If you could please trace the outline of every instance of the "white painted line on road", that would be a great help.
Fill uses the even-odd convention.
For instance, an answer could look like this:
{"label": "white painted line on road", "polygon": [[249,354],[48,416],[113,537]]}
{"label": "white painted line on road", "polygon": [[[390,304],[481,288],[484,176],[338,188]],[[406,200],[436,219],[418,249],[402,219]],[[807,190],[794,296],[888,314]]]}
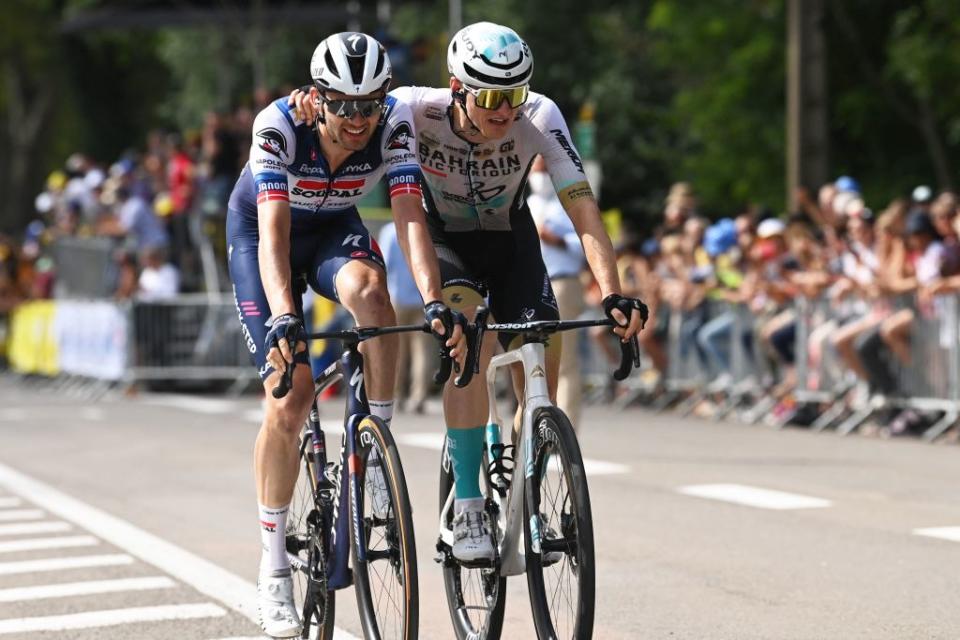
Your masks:
{"label": "white painted line on road", "polygon": [[9,602],[16,602],[96,594],[164,589],[176,587],[176,583],[168,577],[144,577],[137,578],[91,581],[56,584],[14,588],[0,589],[0,603]]}
{"label": "white painted line on road", "polygon": [[915,529],[911,532],[916,535],[941,539],[956,542],[960,542],[960,526],[946,527],[922,528]]}
{"label": "white painted line on road", "polygon": [[16,408],[9,408],[5,409],[0,409],[0,421],[20,422],[26,420],[28,415],[26,409]]}
{"label": "white painted line on road", "polygon": [[832,503],[825,499],[737,484],[710,484],[681,487],[676,491],[686,495],[729,502],[759,508],[778,510],[784,510],[828,507]]}
{"label": "white painted line on road", "polygon": [[128,555],[120,554],[110,555],[82,556],[75,557],[55,558],[0,563],[0,575],[6,575],[47,571],[54,571],[77,568],[128,565],[134,562],[133,558]]}
{"label": "white painted line on road", "polygon": [[79,415],[82,419],[97,422],[103,420],[105,414],[104,410],[98,407],[85,407],[80,410]]}
{"label": "white painted line on road", "polygon": [[4,509],[21,506],[22,500],[18,498],[14,497],[0,497],[0,509]]}
{"label": "white painted line on road", "polygon": [[92,546],[99,544],[99,540],[92,536],[67,536],[65,537],[53,537],[8,541],[0,542],[0,553],[7,553],[21,551],[27,551],[45,549],[53,549],[72,548]]}
{"label": "white painted line on road", "polygon": [[179,395],[158,395],[143,397],[143,403],[151,405],[169,407],[211,415],[225,414],[237,410],[237,402],[230,400],[194,397]]}
{"label": "white painted line on road", "polygon": [[171,605],[85,612],[76,614],[40,617],[0,620],[0,634],[5,634],[44,631],[61,631],[121,625],[142,622],[150,622],[218,617],[226,616],[227,611],[217,605],[206,603],[197,604]]}
{"label": "white painted line on road", "polygon": [[[0,464],[0,485],[57,515],[78,525],[91,533],[175,577],[202,593],[220,602],[258,624],[255,585],[213,563],[108,513],[80,501],[5,465]],[[333,636],[338,640],[360,640],[340,630]]]}
{"label": "white painted line on road", "polygon": [[35,522],[20,524],[12,524],[0,525],[0,536],[29,534],[40,533],[51,533],[68,531],[72,529],[72,525],[66,522],[58,521],[48,521],[44,522]]}
{"label": "white painted line on road", "polygon": [[45,514],[42,510],[34,509],[13,509],[11,510],[4,510],[0,511],[0,522],[7,522],[29,520],[38,520],[43,518]]}
{"label": "white painted line on road", "polygon": [[[396,442],[410,446],[441,451],[444,439],[443,434],[433,433],[400,433],[393,431]],[[631,468],[622,464],[585,458],[584,467],[588,476],[611,475],[628,473]]]}

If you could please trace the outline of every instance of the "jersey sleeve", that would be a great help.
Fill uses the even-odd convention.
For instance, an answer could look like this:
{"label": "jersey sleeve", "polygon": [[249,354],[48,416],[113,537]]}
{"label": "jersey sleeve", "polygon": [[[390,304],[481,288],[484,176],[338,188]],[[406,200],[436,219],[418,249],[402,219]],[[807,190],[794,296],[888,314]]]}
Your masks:
{"label": "jersey sleeve", "polygon": [[539,132],[539,152],[543,155],[556,192],[566,210],[574,202],[586,197],[593,198],[593,194],[584,170],[582,160],[572,142],[568,127],[557,105],[548,98],[541,96],[536,111],[530,115],[531,122]]}
{"label": "jersey sleeve", "polygon": [[415,129],[412,111],[406,102],[396,98],[396,92],[391,94],[393,102],[389,109],[386,123],[384,127],[382,155],[387,177],[390,198],[406,194],[422,196],[420,184],[421,173],[415,150],[416,144]]}
{"label": "jersey sleeve", "polygon": [[257,194],[257,204],[272,201],[289,201],[287,167],[291,164],[296,153],[296,140],[293,121],[286,107],[278,101],[270,105],[258,114],[253,124],[253,138],[250,151],[249,162]]}

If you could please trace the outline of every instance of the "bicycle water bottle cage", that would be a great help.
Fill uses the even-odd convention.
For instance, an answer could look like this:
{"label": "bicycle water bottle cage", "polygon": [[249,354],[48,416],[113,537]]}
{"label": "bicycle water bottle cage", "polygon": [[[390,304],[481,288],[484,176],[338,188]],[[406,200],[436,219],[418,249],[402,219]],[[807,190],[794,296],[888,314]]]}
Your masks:
{"label": "bicycle water bottle cage", "polygon": [[501,443],[490,444],[489,456],[491,460],[487,466],[487,476],[490,486],[498,493],[501,498],[505,498],[511,484],[514,467],[514,446]]}

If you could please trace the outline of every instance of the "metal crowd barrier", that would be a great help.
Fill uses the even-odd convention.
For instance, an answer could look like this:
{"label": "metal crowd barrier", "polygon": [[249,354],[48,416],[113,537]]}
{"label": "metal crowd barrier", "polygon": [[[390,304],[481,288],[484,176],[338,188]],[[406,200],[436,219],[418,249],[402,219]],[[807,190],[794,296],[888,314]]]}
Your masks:
{"label": "metal crowd barrier", "polygon": [[116,288],[119,270],[114,255],[117,242],[109,238],[98,237],[88,238],[64,237],[57,240],[53,247],[53,258],[57,268],[54,294],[55,298],[111,298]]}
{"label": "metal crowd barrier", "polygon": [[256,379],[257,374],[250,360],[232,296],[225,294],[186,294],[167,301],[149,302],[136,302],[130,306],[129,363],[126,380],[132,382],[151,380],[216,380],[233,381],[238,389]]}
{"label": "metal crowd barrier", "polygon": [[[960,336],[957,331],[960,320],[960,298],[956,295],[937,296],[930,308],[918,307],[912,298],[901,298],[890,301],[894,310],[909,308],[915,313],[910,331],[911,363],[903,366],[891,353],[885,360],[897,385],[894,393],[870,395],[865,382],[857,382],[851,373],[844,371],[837,354],[827,338],[811,349],[810,334],[827,323],[838,328],[846,319],[824,297],[813,300],[801,297],[797,299],[798,320],[796,341],[798,386],[794,394],[798,402],[819,405],[824,408],[811,426],[815,431],[833,427],[842,435],[850,434],[880,409],[895,408],[944,413],[923,434],[924,439],[933,440],[955,424],[960,416]],[[844,398],[856,382],[864,400],[849,407]],[[812,363],[808,355],[812,351],[819,351],[820,357]]]}

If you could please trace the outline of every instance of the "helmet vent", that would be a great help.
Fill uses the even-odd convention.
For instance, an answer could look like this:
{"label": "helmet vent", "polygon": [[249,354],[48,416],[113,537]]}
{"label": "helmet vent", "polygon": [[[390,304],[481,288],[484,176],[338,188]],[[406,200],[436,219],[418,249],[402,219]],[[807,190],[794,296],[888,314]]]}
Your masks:
{"label": "helmet vent", "polygon": [[336,65],[329,49],[325,53],[324,60],[328,71],[337,78],[341,78]]}

